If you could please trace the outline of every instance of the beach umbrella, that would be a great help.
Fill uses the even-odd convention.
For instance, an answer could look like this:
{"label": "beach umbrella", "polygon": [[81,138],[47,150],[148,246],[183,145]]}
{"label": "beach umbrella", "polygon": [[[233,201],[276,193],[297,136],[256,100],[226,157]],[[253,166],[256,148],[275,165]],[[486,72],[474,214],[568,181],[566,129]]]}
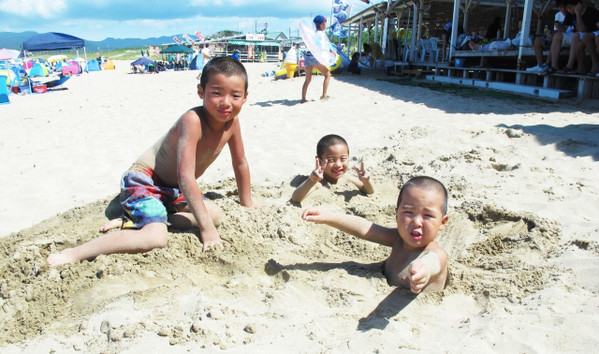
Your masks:
{"label": "beach umbrella", "polygon": [[0,49],[0,60],[10,60],[14,59],[18,57],[20,53],[18,50],[7,49],[3,48],[4,49]]}
{"label": "beach umbrella", "polygon": [[50,62],[54,62],[66,60],[67,58],[67,56],[65,55],[54,55],[47,58],[46,61]]}

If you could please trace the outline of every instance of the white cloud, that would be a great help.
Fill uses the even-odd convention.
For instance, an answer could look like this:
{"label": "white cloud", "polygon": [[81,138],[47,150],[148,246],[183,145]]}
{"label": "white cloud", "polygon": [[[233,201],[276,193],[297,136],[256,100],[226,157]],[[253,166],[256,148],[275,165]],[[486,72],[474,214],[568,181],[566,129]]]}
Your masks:
{"label": "white cloud", "polygon": [[[34,17],[39,16],[45,19],[56,17],[66,8],[65,0],[54,0],[50,2],[43,0],[2,0],[0,3],[0,10],[5,12],[23,16],[29,16]],[[33,17],[31,21],[36,21]]]}

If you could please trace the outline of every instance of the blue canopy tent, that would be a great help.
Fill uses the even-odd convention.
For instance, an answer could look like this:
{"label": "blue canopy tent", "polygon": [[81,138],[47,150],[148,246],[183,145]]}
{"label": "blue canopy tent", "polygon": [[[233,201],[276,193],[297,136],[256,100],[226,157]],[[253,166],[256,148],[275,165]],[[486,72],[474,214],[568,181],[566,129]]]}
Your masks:
{"label": "blue canopy tent", "polygon": [[53,32],[47,32],[49,33],[40,34],[32,37],[22,43],[22,47],[23,51],[28,51],[32,52],[36,51],[59,50],[68,50],[73,49],[77,50],[77,56],[79,56],[78,51],[79,48],[83,48],[86,58],[85,45],[85,41],[80,38],[66,34]]}
{"label": "blue canopy tent", "polygon": [[131,65],[133,66],[142,65],[144,66],[146,71],[149,71],[149,68],[150,66],[154,68],[156,65],[156,63],[152,60],[146,57],[142,57],[138,59],[130,64]]}

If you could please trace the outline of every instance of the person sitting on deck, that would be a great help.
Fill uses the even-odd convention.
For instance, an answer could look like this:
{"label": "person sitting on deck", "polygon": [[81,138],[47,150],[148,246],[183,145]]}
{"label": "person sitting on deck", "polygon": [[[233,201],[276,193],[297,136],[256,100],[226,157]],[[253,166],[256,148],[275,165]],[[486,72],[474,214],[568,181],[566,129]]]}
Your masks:
{"label": "person sitting on deck", "polygon": [[527,72],[545,72],[549,67],[553,66],[557,67],[557,63],[552,64],[552,56],[548,55],[546,62],[543,62],[543,49],[550,49],[554,42],[559,55],[559,50],[563,47],[570,47],[571,42],[574,31],[574,23],[575,17],[566,11],[564,5],[563,0],[557,0],[556,4],[559,10],[555,15],[554,20],[554,32],[548,37],[545,36],[536,38],[533,44],[537,65],[533,67],[526,69]]}
{"label": "person sitting on deck", "polygon": [[[568,61],[566,66],[563,70],[559,70],[558,63],[560,47],[559,43],[555,43],[558,35],[552,44],[550,52],[551,58],[551,65],[546,71],[547,74],[559,73],[566,74],[585,74],[584,66],[585,52],[585,48],[588,50],[591,57],[592,65],[590,74],[595,75],[599,70],[599,63],[595,47],[594,39],[595,35],[593,32],[597,30],[597,23],[599,20],[599,13],[595,7],[583,5],[579,0],[564,0],[564,7],[569,14],[575,16],[575,20],[576,32],[572,36]],[[578,65],[576,71],[574,69],[575,60]]]}

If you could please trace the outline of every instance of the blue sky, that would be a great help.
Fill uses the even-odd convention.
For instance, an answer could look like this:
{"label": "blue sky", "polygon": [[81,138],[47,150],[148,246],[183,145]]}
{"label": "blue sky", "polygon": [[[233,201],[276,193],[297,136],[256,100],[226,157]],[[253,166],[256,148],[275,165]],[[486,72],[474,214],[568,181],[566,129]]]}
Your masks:
{"label": "blue sky", "polygon": [[[108,37],[121,38],[144,38],[183,33],[193,34],[198,30],[205,36],[223,30],[236,30],[245,33],[252,33],[257,23],[259,31],[267,22],[270,33],[296,31],[299,18],[307,18],[320,14],[330,16],[331,0],[162,0],[121,1],[109,0],[0,0],[0,32],[22,32],[26,31],[66,33],[89,40],[102,40]],[[357,0],[344,0],[354,6],[354,13],[369,6]]]}

